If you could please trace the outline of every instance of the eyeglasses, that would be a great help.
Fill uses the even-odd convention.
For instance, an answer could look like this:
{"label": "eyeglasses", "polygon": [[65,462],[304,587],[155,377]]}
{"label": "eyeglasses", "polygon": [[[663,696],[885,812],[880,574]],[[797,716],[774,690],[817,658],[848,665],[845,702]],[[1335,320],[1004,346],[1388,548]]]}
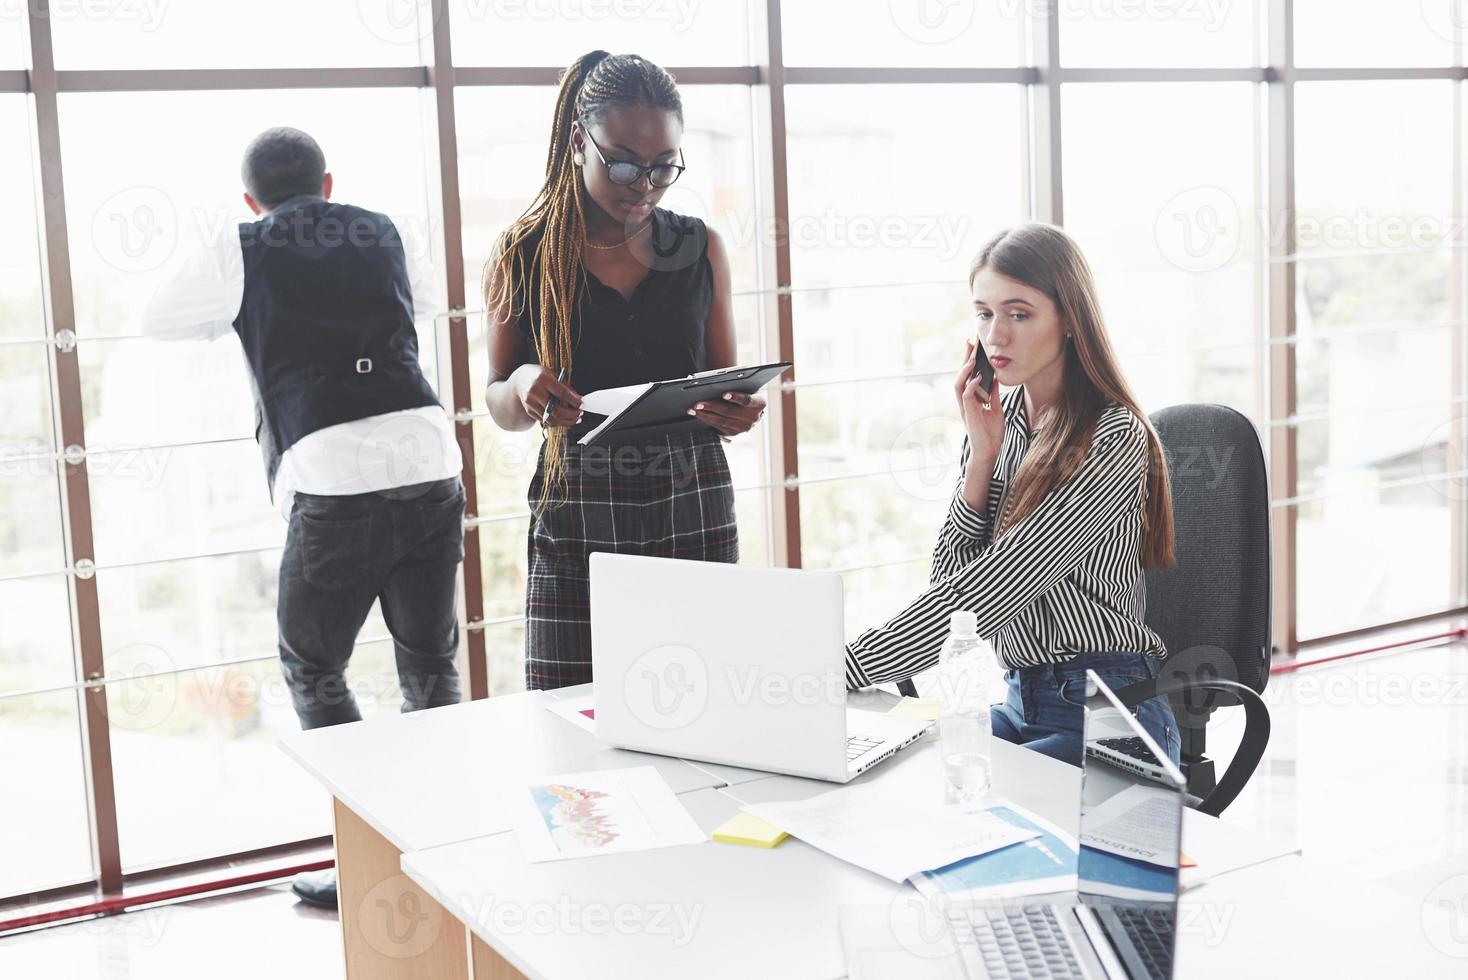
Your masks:
{"label": "eyeglasses", "polygon": [[[596,151],[597,155],[607,170],[608,176],[612,183],[623,186],[633,185],[646,175],[651,186],[660,188],[668,187],[678,179],[686,168],[683,164],[669,164],[665,163],[645,166],[630,161],[616,160],[609,161],[583,122],[579,124],[583,133]],[[683,160],[683,152],[679,148],[679,159]]]}

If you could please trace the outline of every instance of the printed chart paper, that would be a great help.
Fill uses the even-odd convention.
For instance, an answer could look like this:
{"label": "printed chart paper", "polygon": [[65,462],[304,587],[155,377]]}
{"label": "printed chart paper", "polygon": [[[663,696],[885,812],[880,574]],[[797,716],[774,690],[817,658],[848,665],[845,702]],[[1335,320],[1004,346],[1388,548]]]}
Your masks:
{"label": "printed chart paper", "polygon": [[708,840],[657,771],[651,765],[633,768],[566,774],[535,780],[512,802],[511,813],[515,833],[528,860],[535,862],[636,851],[704,842]]}

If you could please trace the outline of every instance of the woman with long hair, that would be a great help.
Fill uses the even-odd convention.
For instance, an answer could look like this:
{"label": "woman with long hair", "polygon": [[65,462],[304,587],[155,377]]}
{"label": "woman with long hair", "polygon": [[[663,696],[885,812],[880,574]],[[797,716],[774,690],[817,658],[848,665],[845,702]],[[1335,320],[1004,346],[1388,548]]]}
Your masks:
{"label": "woman with long hair", "polygon": [[529,492],[532,518],[527,541],[526,680],[529,689],[561,687],[591,681],[588,557],[595,550],[735,563],[738,549],[733,492],[721,439],[750,429],[764,412],[764,398],[728,392],[695,406],[687,423],[637,431],[613,446],[582,447],[577,442],[596,422],[581,412],[582,393],[672,378],[736,364],[728,253],[718,235],[700,220],[657,207],[664,193],[686,168],[680,146],[684,123],[681,98],[670,74],[643,58],[594,50],[578,59],[562,74],[553,118],[544,183],[530,206],[502,235],[483,275],[490,344],[489,410],[500,427],[517,431],[541,423],[545,436]]}
{"label": "woman with long hair", "polygon": [[[906,678],[936,664],[952,611],[972,610],[1005,669],[1007,699],[990,714],[995,735],[1079,765],[1086,672],[1090,668],[1115,689],[1156,676],[1166,651],[1160,638],[1144,624],[1144,569],[1173,563],[1173,529],[1169,481],[1160,441],[1122,374],[1104,324],[1091,271],[1075,242],[1057,227],[1035,223],[1000,232],[979,251],[969,276],[981,343],[996,371],[991,390],[973,375],[977,355],[971,342],[954,388],[966,435],[961,457],[962,473],[936,544],[928,589],[886,624],[863,632],[847,649],[848,685],[856,687]],[[1143,725],[1176,762],[1180,747],[1178,727],[1165,698],[1154,698],[1135,709]]]}

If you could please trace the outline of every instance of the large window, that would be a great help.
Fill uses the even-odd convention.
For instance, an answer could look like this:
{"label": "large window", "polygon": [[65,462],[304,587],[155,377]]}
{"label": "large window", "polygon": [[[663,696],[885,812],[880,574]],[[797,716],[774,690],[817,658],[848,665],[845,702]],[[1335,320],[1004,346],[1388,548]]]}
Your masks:
{"label": "large window", "polygon": [[[1454,207],[1453,83],[1445,81],[1302,82],[1297,93],[1297,395],[1299,406],[1299,619],[1302,636],[1316,635],[1431,612],[1454,603],[1452,565],[1459,558],[1451,531],[1454,500],[1445,483],[1423,480],[1461,467],[1462,454],[1452,452],[1452,432],[1464,406],[1454,395],[1455,355],[1460,357],[1464,326],[1453,258],[1464,245],[1460,211]],[[1344,117],[1375,135],[1359,142],[1338,125]]]}
{"label": "large window", "polygon": [[1254,86],[1240,82],[1198,82],[1187,85],[1079,83],[1064,88],[1063,118],[1065,226],[1084,248],[1096,277],[1104,314],[1127,375],[1147,409],[1183,402],[1209,401],[1232,405],[1262,425],[1261,346],[1265,331],[1260,320],[1263,246],[1256,219],[1263,204],[1255,185]]}
{"label": "large window", "polygon": [[934,535],[957,477],[962,428],[954,415],[952,379],[975,324],[966,284],[968,264],[986,237],[1023,217],[1023,92],[1017,85],[808,85],[786,91],[790,214],[803,565],[844,571],[849,631],[879,623],[923,587]]}
{"label": "large window", "polygon": [[[213,0],[169,0],[160,3],[100,2],[54,2],[50,3],[56,68],[62,69],[297,68],[422,65],[430,44],[431,24],[428,0],[311,0],[254,0],[224,3]],[[7,4],[7,11],[24,8],[24,4]]]}
{"label": "large window", "polygon": [[[139,336],[136,313],[170,263],[246,220],[237,165],[247,139],[268,125],[296,124],[323,143],[338,197],[392,214],[437,266],[452,303],[420,336],[426,371],[455,415],[477,504],[468,521],[462,667],[476,697],[522,689],[527,496],[540,431],[501,432],[483,403],[489,368],[479,275],[495,238],[530,202],[543,176],[557,72],[587,50],[635,51],[678,71],[685,107],[687,172],[663,203],[706,220],[729,245],[740,361],[795,360],[797,379],[779,393],[794,410],[730,444],[743,562],[839,571],[845,578],[848,634],[880,623],[923,587],[963,441],[950,384],[974,325],[966,279],[974,252],[999,229],[1029,218],[1058,219],[1085,248],[1123,367],[1149,412],[1177,402],[1223,402],[1254,420],[1270,453],[1272,510],[1282,559],[1274,615],[1284,644],[1464,606],[1468,564],[1465,426],[1468,293],[1463,256],[1464,168],[1460,0],[1403,4],[1294,0],[1293,32],[1281,33],[1279,4],[929,3],[905,0],[815,0],[719,3],[365,0],[0,5],[0,315],[0,765],[28,802],[0,814],[0,899],[258,849],[316,838],[330,829],[320,795],[274,745],[296,722],[276,661],[275,582],[285,526],[266,494],[244,365],[235,338],[166,344]],[[392,641],[374,610],[348,674],[366,715],[399,709]],[[56,74],[28,71],[30,19],[46,16]],[[435,27],[446,27],[450,50],[434,52]]]}

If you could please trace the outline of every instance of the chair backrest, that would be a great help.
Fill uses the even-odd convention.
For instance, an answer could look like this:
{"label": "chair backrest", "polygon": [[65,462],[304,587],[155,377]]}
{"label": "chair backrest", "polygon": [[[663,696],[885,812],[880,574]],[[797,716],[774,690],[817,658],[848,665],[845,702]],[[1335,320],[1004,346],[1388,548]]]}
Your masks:
{"label": "chair backrest", "polygon": [[[1213,404],[1185,404],[1162,409],[1151,416],[1168,460],[1174,518],[1176,565],[1146,572],[1146,624],[1161,636],[1169,652],[1163,676],[1232,680],[1261,693],[1269,678],[1271,585],[1268,483],[1260,437],[1247,417],[1230,408]],[[1215,693],[1192,703],[1194,710],[1239,703],[1235,697]]]}

